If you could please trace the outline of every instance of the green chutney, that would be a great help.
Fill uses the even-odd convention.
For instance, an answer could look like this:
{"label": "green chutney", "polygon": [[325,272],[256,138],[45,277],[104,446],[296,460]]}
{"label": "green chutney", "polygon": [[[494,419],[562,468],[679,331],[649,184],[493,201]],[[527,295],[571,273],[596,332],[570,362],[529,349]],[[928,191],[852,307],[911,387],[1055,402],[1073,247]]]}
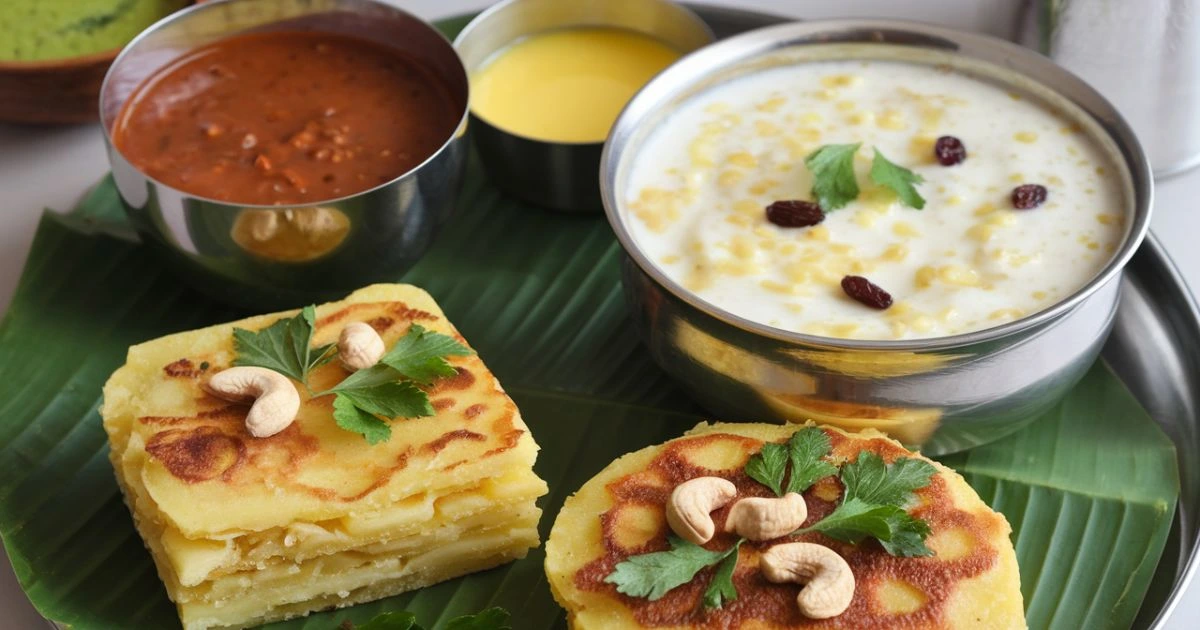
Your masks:
{"label": "green chutney", "polygon": [[69,58],[120,48],[152,23],[187,4],[189,0],[0,0],[0,61],[33,61]]}

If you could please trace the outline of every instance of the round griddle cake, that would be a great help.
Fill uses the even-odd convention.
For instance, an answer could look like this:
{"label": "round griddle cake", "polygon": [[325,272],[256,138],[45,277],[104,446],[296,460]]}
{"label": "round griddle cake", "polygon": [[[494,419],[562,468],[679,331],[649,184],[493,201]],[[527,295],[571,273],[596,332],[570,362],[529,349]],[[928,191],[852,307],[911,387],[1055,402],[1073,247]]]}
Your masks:
{"label": "round griddle cake", "polygon": [[[959,474],[933,461],[937,471],[927,487],[918,490],[909,513],[928,522],[932,531],[926,542],[936,555],[928,558],[893,558],[873,539],[854,546],[814,533],[742,545],[733,580],[740,596],[717,610],[706,610],[700,601],[713,569],[703,570],[692,580],[655,601],[624,595],[603,580],[617,564],[632,556],[667,549],[669,532],[663,506],[673,487],[686,480],[709,475],[727,478],[738,487],[738,497],[773,496],[769,489],[746,476],[742,466],[766,442],[784,442],[801,427],[758,424],[701,424],[680,438],[623,456],[608,466],[565,502],[547,541],[546,571],[556,600],[568,610],[572,629],[587,630],[626,628],[951,628],[996,629],[1025,628],[1017,562],[1006,519],[983,503]],[[852,569],[858,584],[851,605],[843,614],[824,621],[802,617],[795,602],[800,585],[768,583],[757,566],[762,552],[774,544],[797,541],[821,543],[842,554]],[[900,457],[922,458],[875,431],[850,433],[824,426],[834,448],[830,458],[839,464],[856,459],[860,451],[874,452],[890,463]],[[826,477],[804,492],[809,512],[805,527],[828,515],[839,502],[842,488],[836,477]],[[736,540],[732,534],[720,533],[704,547],[714,550],[727,548]],[[712,513],[720,531],[730,507],[726,506]]]}

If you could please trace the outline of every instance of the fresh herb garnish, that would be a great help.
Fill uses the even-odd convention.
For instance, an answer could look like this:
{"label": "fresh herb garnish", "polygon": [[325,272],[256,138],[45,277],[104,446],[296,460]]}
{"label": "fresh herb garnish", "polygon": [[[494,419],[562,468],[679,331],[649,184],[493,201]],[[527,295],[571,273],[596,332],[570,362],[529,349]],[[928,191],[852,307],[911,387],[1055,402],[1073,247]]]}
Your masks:
{"label": "fresh herb garnish", "polygon": [[[331,389],[311,394],[312,399],[334,394],[333,417],[340,428],[363,435],[370,445],[386,441],[391,437],[391,427],[383,419],[426,417],[435,414],[427,394],[416,385],[427,385],[439,378],[455,375],[455,370],[445,359],[449,356],[468,356],[472,351],[452,337],[429,331],[413,323],[409,329],[374,367],[355,372]],[[308,373],[337,356],[334,344],[311,348],[315,322],[315,307],[307,306],[295,317],[280,320],[258,332],[241,329],[234,329],[235,365],[256,366],[274,370],[307,385]]]}
{"label": "fresh herb garnish", "polygon": [[812,193],[822,209],[827,212],[841,208],[859,196],[859,188],[857,184],[854,167],[854,156],[862,143],[836,144],[824,145],[806,157],[805,164],[812,173],[813,181]]}
{"label": "fresh herb garnish", "polygon": [[305,384],[311,370],[329,361],[335,356],[336,346],[332,344],[313,349],[311,345],[315,324],[315,308],[307,305],[297,316],[277,321],[270,326],[257,332],[239,328],[233,329],[234,347],[237,355],[233,362],[233,366],[254,366],[273,370]]}
{"label": "fresh herb garnish", "polygon": [[925,199],[917,192],[915,185],[924,182],[923,177],[906,168],[897,165],[889,160],[876,148],[870,172],[871,181],[879,185],[891,189],[905,205],[919,210],[924,208]]}
{"label": "fresh herb garnish", "polygon": [[[612,572],[603,581],[616,585],[617,592],[656,601],[675,588],[690,581],[702,570],[717,564],[732,556],[736,565],[736,557],[741,541],[729,549],[721,551],[713,551],[674,536],[669,536],[670,550],[633,556],[617,564]],[[714,593],[711,586],[705,597],[706,606],[712,600],[717,608],[723,600],[737,598],[731,582],[728,586],[722,584],[717,587],[718,594]],[[732,567],[727,572],[732,576]]]}
{"label": "fresh herb garnish", "polygon": [[819,532],[836,539],[856,544],[868,537],[876,538],[889,554],[904,557],[929,556],[934,554],[923,542],[931,531],[927,523],[908,514],[902,506],[913,498],[913,491],[926,486],[936,470],[929,462],[911,458],[901,458],[887,466],[877,454],[862,451],[856,461],[843,465],[840,477],[845,489],[841,502],[835,510],[822,520],[795,533]]}
{"label": "fresh herb garnish", "polygon": [[[869,537],[877,539],[888,554],[903,557],[929,556],[934,554],[924,543],[930,532],[928,523],[909,514],[902,506],[912,500],[914,491],[927,486],[936,469],[928,462],[912,458],[900,458],[888,466],[877,454],[863,451],[857,460],[843,465],[839,474],[844,490],[841,503],[827,516],[809,527],[797,530],[790,535],[818,532],[835,539],[856,544]],[[712,578],[702,596],[706,608],[719,608],[738,597],[733,578],[738,560],[738,551],[745,538],[739,538],[731,548],[714,552],[671,534],[669,550],[632,556],[617,564],[604,581],[616,585],[617,592],[656,601],[678,586],[688,583],[702,570],[716,566]],[[832,443],[824,430],[810,425],[794,432],[786,444],[767,443],[747,461],[744,470],[747,475],[770,488],[778,497],[790,492],[802,493],[819,480],[838,473],[838,467],[824,459],[832,453]]]}
{"label": "fresh herb garnish", "polygon": [[[454,618],[446,623],[443,630],[512,630],[509,624],[510,614],[503,608],[493,607],[474,615],[467,615]],[[348,630],[423,630],[422,626],[418,624],[414,614],[407,612],[386,612],[378,615],[362,625],[342,624]]]}
{"label": "fresh herb garnish", "polygon": [[788,447],[782,444],[770,443],[765,443],[757,454],[750,457],[744,468],[744,472],[751,478],[767,486],[778,496],[784,495],[783,487],[788,465]]}
{"label": "fresh herb garnish", "polygon": [[738,560],[740,546],[746,539],[739,539],[727,556],[719,564],[708,587],[703,595],[704,607],[711,609],[720,609],[725,602],[737,600],[738,594],[732,579]]}
{"label": "fresh herb garnish", "polygon": [[388,365],[404,377],[423,384],[427,384],[438,378],[455,376],[455,369],[445,360],[446,356],[469,356],[471,351],[452,337],[428,331],[419,325],[413,324],[406,335],[397,341],[395,345],[381,358],[380,363]]}
{"label": "fresh herb garnish", "polygon": [[[829,438],[824,431],[816,427],[806,427],[794,433],[786,444],[766,443],[759,452],[749,459],[744,469],[747,475],[769,487],[778,497],[790,492],[802,493],[818,480],[837,473],[837,467],[824,459],[832,450]],[[789,464],[791,473],[786,475]]]}
{"label": "fresh herb garnish", "polygon": [[[854,164],[854,157],[862,143],[824,145],[806,157],[805,163],[813,176],[812,194],[825,212],[841,208],[857,198],[860,192],[856,179]],[[917,209],[924,209],[925,201],[914,186],[923,182],[923,177],[888,160],[876,147],[869,175],[875,184],[892,190],[904,205]]]}

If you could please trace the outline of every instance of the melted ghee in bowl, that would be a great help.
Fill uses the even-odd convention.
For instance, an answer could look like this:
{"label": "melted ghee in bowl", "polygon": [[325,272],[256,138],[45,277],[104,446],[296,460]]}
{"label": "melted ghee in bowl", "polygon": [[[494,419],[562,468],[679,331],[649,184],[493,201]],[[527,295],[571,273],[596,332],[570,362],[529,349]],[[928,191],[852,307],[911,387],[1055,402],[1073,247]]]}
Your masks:
{"label": "melted ghee in bowl", "polygon": [[476,115],[511,133],[549,142],[602,142],[619,113],[631,97],[656,74],[681,56],[681,52],[648,35],[618,28],[587,27],[558,30],[529,36],[500,51],[472,76],[472,109]]}

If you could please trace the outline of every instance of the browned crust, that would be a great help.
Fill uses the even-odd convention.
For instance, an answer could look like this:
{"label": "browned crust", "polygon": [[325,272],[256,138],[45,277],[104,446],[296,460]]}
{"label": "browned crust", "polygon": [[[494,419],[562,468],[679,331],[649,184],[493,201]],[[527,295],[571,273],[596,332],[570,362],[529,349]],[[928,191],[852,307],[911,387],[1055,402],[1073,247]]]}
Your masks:
{"label": "browned crust", "polygon": [[[970,554],[950,561],[933,558],[899,558],[889,555],[873,540],[857,545],[845,544],[816,533],[763,542],[748,541],[742,545],[738,567],[733,579],[739,595],[736,600],[717,610],[706,610],[700,602],[714,570],[708,568],[689,583],[676,588],[657,601],[623,595],[604,580],[620,562],[632,556],[667,549],[668,529],[664,521],[657,534],[639,548],[627,549],[618,544],[615,529],[621,510],[647,506],[661,510],[672,488],[688,479],[712,475],[726,477],[738,487],[738,496],[772,496],[769,489],[737,470],[719,472],[696,466],[682,456],[683,450],[720,441],[734,441],[748,454],[759,450],[761,441],[721,432],[669,442],[645,469],[656,474],[633,473],[605,486],[614,505],[601,516],[603,555],[584,566],[574,576],[575,585],[582,590],[605,593],[623,603],[643,627],[690,625],[734,629],[765,623],[775,627],[800,628],[937,627],[945,623],[945,607],[957,583],[988,571],[998,559],[998,551],[988,544],[988,534],[996,528],[992,514],[973,514],[956,508],[941,474],[916,493],[921,501],[911,514],[928,521],[934,532],[956,526],[975,540]],[[763,550],[782,541],[808,541],[830,546],[844,557],[853,569],[858,586],[848,611],[830,620],[812,620],[801,615],[796,605],[797,585],[768,583],[757,568],[757,558]],[[878,610],[873,591],[887,580],[903,580],[925,594],[928,600],[912,614],[896,614]],[[861,450],[873,452],[889,462],[910,453],[887,439],[851,439],[835,431],[828,431],[837,458],[854,459]],[[831,501],[816,497],[817,486],[804,493],[810,515],[803,526],[809,526],[832,512],[838,499]],[[728,548],[736,540],[732,534],[720,533],[704,547],[715,550]],[[714,522],[723,523],[729,511],[729,505],[714,512]],[[834,485],[841,493],[841,483],[832,477],[820,483]],[[647,478],[665,480],[647,484]]]}

